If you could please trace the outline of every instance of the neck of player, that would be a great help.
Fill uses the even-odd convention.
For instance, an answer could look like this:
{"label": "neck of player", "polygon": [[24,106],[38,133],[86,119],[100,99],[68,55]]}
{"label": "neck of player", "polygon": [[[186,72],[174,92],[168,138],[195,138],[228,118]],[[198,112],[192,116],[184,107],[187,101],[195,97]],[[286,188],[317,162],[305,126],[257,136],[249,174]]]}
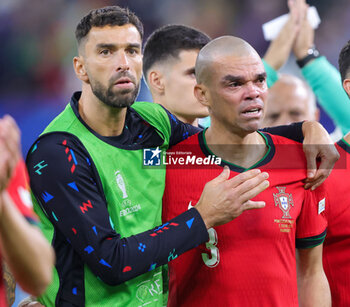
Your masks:
{"label": "neck of player", "polygon": [[264,139],[257,131],[250,133],[242,133],[240,134],[235,131],[231,131],[218,126],[212,123],[212,125],[207,129],[205,134],[206,142],[210,150],[216,155],[226,161],[244,168],[249,168],[261,160],[265,155],[268,149],[268,148]]}
{"label": "neck of player", "polygon": [[198,127],[198,118],[192,118],[186,117],[176,114],[173,113],[179,120],[185,123],[190,124],[193,126]]}
{"label": "neck of player", "polygon": [[94,95],[89,86],[87,89],[83,89],[81,97],[79,101],[79,113],[85,123],[93,130],[102,136],[118,136],[122,134],[124,128],[127,108],[114,108],[106,105],[102,102]]}

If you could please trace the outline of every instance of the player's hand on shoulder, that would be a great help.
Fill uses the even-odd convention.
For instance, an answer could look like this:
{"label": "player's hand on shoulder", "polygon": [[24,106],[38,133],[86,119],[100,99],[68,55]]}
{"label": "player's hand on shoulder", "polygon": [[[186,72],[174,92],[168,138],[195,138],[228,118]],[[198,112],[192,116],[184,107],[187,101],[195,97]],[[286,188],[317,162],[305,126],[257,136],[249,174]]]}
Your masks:
{"label": "player's hand on shoulder", "polygon": [[[340,156],[334,144],[329,135],[322,125],[315,121],[308,121],[303,123],[303,131],[304,137],[303,148],[307,161],[307,178],[305,182],[305,188],[307,189],[311,188],[313,190],[320,186],[330,174],[336,162]],[[317,161],[321,162],[317,168]]]}
{"label": "player's hand on shoulder", "polygon": [[251,199],[263,191],[269,186],[269,182],[267,180],[268,174],[257,169],[247,171],[229,179],[230,173],[229,167],[225,166],[223,172],[217,177],[206,184],[204,188],[200,199],[195,207],[201,215],[207,228],[224,224],[229,222],[239,216],[245,210],[262,208],[265,206],[265,202],[261,201],[251,201]]}
{"label": "player's hand on shoulder", "polygon": [[18,307],[45,307],[45,306],[38,302],[35,297],[31,296],[28,297],[24,299],[19,303]]}

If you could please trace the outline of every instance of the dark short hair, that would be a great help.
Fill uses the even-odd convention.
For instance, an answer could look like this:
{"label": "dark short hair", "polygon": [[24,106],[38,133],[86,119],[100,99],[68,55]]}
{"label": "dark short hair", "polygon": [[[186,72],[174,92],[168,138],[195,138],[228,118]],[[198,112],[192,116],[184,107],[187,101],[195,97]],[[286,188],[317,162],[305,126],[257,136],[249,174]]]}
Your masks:
{"label": "dark short hair", "polygon": [[92,10],[85,16],[81,19],[76,28],[75,35],[79,46],[82,39],[88,34],[92,27],[103,27],[108,25],[113,26],[122,26],[127,24],[131,24],[135,26],[140,34],[142,40],[143,36],[143,24],[135,14],[127,8],[122,8],[118,6],[109,6],[101,8]]}
{"label": "dark short hair", "polygon": [[166,25],[154,31],[148,38],[144,46],[143,59],[143,73],[145,77],[149,69],[156,63],[167,59],[170,57],[178,58],[180,52],[184,50],[200,49],[206,45],[211,40],[208,35],[196,29],[182,25]]}
{"label": "dark short hair", "polygon": [[350,72],[350,40],[349,40],[340,52],[338,61],[342,82],[347,78],[347,76]]}

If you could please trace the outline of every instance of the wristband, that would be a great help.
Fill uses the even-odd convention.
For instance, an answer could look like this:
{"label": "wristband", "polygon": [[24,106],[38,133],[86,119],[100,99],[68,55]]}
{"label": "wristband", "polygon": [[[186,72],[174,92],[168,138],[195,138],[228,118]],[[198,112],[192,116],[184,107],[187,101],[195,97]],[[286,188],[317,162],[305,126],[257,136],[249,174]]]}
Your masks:
{"label": "wristband", "polygon": [[312,47],[306,52],[308,53],[305,57],[301,59],[296,61],[296,62],[300,69],[301,68],[302,68],[308,63],[312,60],[318,58],[320,55],[319,51],[314,47]]}

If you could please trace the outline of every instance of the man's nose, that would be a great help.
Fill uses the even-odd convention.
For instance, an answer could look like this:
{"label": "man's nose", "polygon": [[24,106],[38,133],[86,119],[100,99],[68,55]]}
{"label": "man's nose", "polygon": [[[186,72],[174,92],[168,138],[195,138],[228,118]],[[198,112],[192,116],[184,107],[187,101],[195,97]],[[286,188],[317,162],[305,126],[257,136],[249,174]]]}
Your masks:
{"label": "man's nose", "polygon": [[276,126],[281,125],[288,125],[292,123],[293,122],[290,117],[286,114],[282,113],[284,114],[281,114],[278,120],[274,125]]}
{"label": "man's nose", "polygon": [[260,95],[260,90],[258,86],[252,82],[248,82],[246,85],[246,98],[249,98],[254,99],[259,97]]}
{"label": "man's nose", "polygon": [[122,71],[129,70],[129,60],[125,52],[122,51],[118,53],[117,58],[117,64],[116,62],[117,71]]}

